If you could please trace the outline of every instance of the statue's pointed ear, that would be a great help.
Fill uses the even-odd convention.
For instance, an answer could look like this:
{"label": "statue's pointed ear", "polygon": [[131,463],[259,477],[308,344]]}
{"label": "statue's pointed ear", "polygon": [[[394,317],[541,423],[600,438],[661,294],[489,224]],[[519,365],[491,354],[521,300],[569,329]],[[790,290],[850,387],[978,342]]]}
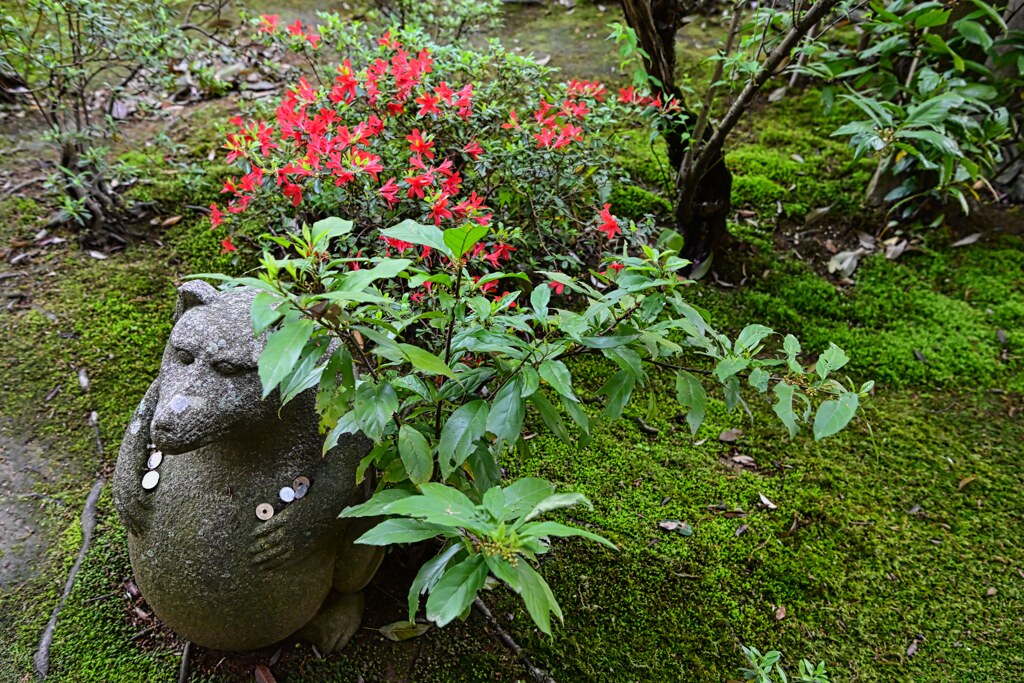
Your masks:
{"label": "statue's pointed ear", "polygon": [[213,302],[218,295],[218,291],[212,286],[204,281],[196,280],[192,280],[184,284],[178,288],[178,298],[176,304],[173,319],[176,323],[184,313],[195,306],[205,305]]}

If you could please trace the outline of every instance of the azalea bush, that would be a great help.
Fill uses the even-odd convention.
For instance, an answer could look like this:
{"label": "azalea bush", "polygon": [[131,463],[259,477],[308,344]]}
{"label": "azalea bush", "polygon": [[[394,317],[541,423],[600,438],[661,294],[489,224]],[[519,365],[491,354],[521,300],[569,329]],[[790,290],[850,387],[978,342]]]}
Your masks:
{"label": "azalea bush", "polygon": [[376,38],[327,14],[317,28],[298,21],[286,26],[275,14],[258,18],[258,33],[267,44],[303,58],[309,73],[299,76],[268,117],[234,118],[226,140],[227,159],[241,170],[224,185],[226,201],[211,206],[213,226],[229,230],[224,249],[232,249],[232,215],[253,214],[285,231],[334,215],[348,216],[363,246],[378,240],[381,229],[407,219],[449,229],[469,219],[489,228],[500,258],[530,270],[541,267],[569,270],[600,261],[599,231],[619,232],[606,201],[616,174],[612,131],[641,124],[644,112],[662,104],[628,89],[613,95],[600,82],[555,83],[551,69],[503,50],[495,42],[481,52],[434,45],[418,30],[394,31]]}
{"label": "azalea bush", "polygon": [[[538,519],[553,509],[590,502],[577,493],[556,491],[548,481],[532,478],[502,482],[502,466],[510,451],[530,452],[525,430],[543,428],[567,443],[585,447],[598,423],[620,419],[629,402],[670,381],[694,436],[699,432],[713,386],[730,410],[745,405],[745,394],[766,397],[792,437],[806,423],[819,439],[845,428],[871,384],[855,388],[837,374],[849,360],[835,345],[823,351],[809,371],[798,341],[790,335],[781,340],[767,326],[749,325],[734,339],[712,329],[702,313],[686,301],[685,259],[645,246],[607,259],[583,280],[548,270],[536,284],[482,246],[494,240],[496,232],[470,212],[436,224],[408,219],[379,232],[385,240],[357,251],[356,222],[331,216],[290,234],[273,237],[277,249],[265,251],[256,277],[209,276],[259,290],[251,308],[254,331],[269,334],[257,367],[265,395],[277,390],[285,403],[307,389],[316,391],[327,453],[345,434],[361,432],[375,443],[357,471],[359,481],[376,472],[377,492],[365,503],[343,510],[342,517],[384,517],[359,543],[383,545],[441,539],[440,552],[421,568],[409,592],[409,620],[414,621],[424,594],[426,619],[440,626],[466,614],[491,575],[521,596],[538,629],[551,633],[551,614],[563,616],[553,593],[533,565],[557,537],[581,536],[611,546],[592,531]],[[589,402],[601,404],[594,415],[573,378],[573,360],[586,356],[604,356],[615,369]]]}

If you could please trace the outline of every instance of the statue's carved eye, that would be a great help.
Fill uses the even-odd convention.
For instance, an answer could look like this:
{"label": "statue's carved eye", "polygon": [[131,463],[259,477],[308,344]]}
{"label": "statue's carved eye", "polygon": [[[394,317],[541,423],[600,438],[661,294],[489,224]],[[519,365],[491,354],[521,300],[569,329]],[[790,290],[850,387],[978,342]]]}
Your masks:
{"label": "statue's carved eye", "polygon": [[215,361],[212,365],[213,369],[219,374],[226,376],[231,376],[239,374],[245,371],[245,368],[239,365],[226,361]]}
{"label": "statue's carved eye", "polygon": [[195,359],[193,354],[183,349],[175,349],[175,356],[178,361],[184,365],[189,365],[193,363]]}

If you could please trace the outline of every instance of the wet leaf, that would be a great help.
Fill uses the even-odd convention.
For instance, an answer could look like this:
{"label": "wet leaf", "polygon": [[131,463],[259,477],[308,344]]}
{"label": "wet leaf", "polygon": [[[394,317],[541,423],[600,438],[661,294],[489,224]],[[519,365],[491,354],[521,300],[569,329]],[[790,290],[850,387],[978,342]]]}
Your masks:
{"label": "wet leaf", "polygon": [[785,606],[781,605],[775,610],[775,620],[780,621],[786,617],[786,610]]}
{"label": "wet leaf", "polygon": [[813,209],[806,214],[805,219],[805,226],[813,225],[825,217],[831,211],[831,205],[828,206],[820,207]]}
{"label": "wet leaf", "polygon": [[736,529],[735,535],[737,538],[749,530],[749,526],[747,524],[743,524]]}
{"label": "wet leaf", "polygon": [[268,667],[263,665],[257,665],[255,668],[254,675],[256,683],[277,683],[276,679]]}
{"label": "wet leaf", "polygon": [[765,506],[767,509],[772,510],[777,509],[777,505],[775,504],[769,499],[764,495],[759,493],[760,503]]}
{"label": "wet leaf", "polygon": [[406,621],[397,621],[381,627],[379,631],[382,635],[392,641],[399,642],[420,636],[432,628],[430,624],[422,624]]}
{"label": "wet leaf", "polygon": [[719,440],[723,442],[730,443],[736,442],[741,437],[743,432],[737,428],[733,428],[722,432],[719,436]]}
{"label": "wet leaf", "polygon": [[659,528],[667,531],[671,531],[686,536],[691,536],[693,533],[692,529],[689,524],[676,520],[663,520],[658,523]]}
{"label": "wet leaf", "polygon": [[967,246],[975,243],[981,238],[981,233],[973,233],[951,244],[951,247],[958,247]]}
{"label": "wet leaf", "polygon": [[994,597],[997,593],[997,589],[993,587],[990,587],[986,592],[985,596],[990,597]]}
{"label": "wet leaf", "polygon": [[957,491],[962,490],[969,484],[978,478],[974,475],[970,475],[972,476],[965,477],[960,480],[957,486]]}
{"label": "wet leaf", "polygon": [[170,217],[161,222],[161,227],[170,227],[176,224],[182,220],[182,215],[176,215]]}

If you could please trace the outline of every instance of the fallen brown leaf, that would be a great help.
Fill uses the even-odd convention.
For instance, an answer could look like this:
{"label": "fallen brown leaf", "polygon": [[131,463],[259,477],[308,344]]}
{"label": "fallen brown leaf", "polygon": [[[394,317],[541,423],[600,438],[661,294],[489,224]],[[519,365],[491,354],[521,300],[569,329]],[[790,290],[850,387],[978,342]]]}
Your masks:
{"label": "fallen brown leaf", "polygon": [[786,610],[785,606],[781,605],[775,610],[775,617],[777,621],[780,621],[786,617]]}
{"label": "fallen brown leaf", "polygon": [[738,537],[748,531],[749,527],[746,523],[738,527],[735,533],[735,536]]}
{"label": "fallen brown leaf", "polygon": [[722,432],[719,436],[719,440],[723,442],[731,443],[736,441],[742,436],[743,432],[737,428],[733,428]]}
{"label": "fallen brown leaf", "polygon": [[965,477],[960,480],[957,486],[957,491],[962,490],[969,484],[978,478],[974,475],[970,475],[972,476]]}

